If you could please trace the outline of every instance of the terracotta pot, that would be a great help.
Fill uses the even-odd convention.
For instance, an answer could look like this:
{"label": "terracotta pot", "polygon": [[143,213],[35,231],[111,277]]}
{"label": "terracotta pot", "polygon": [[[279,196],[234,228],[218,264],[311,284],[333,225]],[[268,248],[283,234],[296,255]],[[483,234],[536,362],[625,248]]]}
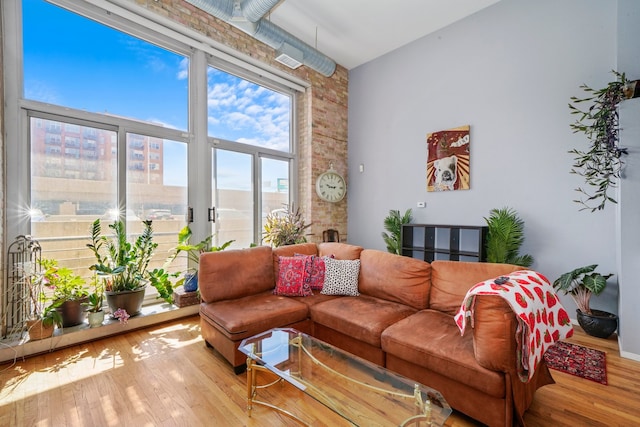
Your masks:
{"label": "terracotta pot", "polygon": [[53,334],[55,327],[54,323],[49,326],[44,326],[41,319],[36,319],[34,320],[29,320],[26,322],[30,341],[31,340],[38,340],[51,337]]}
{"label": "terracotta pot", "polygon": [[145,292],[145,288],[135,291],[112,292],[110,291],[105,292],[107,302],[112,314],[120,308],[124,309],[130,316],[134,316],[140,314]]}
{"label": "terracotta pot", "polygon": [[579,324],[588,335],[594,336],[600,338],[607,338],[613,334],[617,328],[618,320],[618,316],[614,314],[599,310],[591,309],[592,314],[584,313],[577,309],[577,319]]}

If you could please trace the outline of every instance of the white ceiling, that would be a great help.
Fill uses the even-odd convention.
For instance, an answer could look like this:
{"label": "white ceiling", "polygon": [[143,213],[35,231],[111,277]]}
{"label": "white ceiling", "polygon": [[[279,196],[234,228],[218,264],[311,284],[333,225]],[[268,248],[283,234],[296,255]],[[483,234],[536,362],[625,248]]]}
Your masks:
{"label": "white ceiling", "polygon": [[500,0],[283,0],[265,17],[283,29],[294,35],[348,69],[354,68],[476,12]]}

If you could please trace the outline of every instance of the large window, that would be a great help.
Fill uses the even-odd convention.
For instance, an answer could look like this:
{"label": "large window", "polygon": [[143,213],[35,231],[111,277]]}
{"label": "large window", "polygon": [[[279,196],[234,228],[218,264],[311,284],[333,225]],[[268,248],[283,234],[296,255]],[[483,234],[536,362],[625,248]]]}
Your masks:
{"label": "large window", "polygon": [[188,76],[189,60],[187,56],[178,54],[89,19],[70,12],[41,0],[23,0],[24,98],[88,111],[123,116],[182,130],[188,130]]}
{"label": "large window", "polygon": [[[7,189],[8,246],[18,234],[31,234],[43,244],[43,256],[58,259],[61,264],[85,273],[93,260],[86,247],[92,221],[99,217],[105,224],[118,218],[124,220],[130,237],[141,230],[141,220],[151,219],[159,246],[154,263],[160,266],[177,240],[178,231],[193,219],[194,242],[216,233],[216,243],[233,239],[235,248],[261,242],[262,216],[289,200],[290,173],[296,160],[293,148],[293,90],[248,71],[226,65],[209,52],[199,51],[200,43],[189,44],[183,36],[173,37],[151,31],[144,17],[131,22],[118,15],[117,5],[108,13],[80,0],[3,0],[3,12],[11,11],[22,23],[22,33],[9,33],[4,51],[22,60],[22,70],[7,68],[10,94],[18,101],[6,109],[17,118],[7,127],[17,142],[8,146],[7,182],[19,183]],[[196,100],[207,97],[206,108]]]}

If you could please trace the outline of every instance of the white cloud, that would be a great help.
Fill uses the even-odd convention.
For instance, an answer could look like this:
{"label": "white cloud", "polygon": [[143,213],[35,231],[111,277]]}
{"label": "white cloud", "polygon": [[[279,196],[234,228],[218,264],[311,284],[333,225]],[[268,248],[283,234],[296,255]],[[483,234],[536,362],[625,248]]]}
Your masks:
{"label": "white cloud", "polygon": [[290,115],[290,98],[266,88],[216,70],[209,71],[210,83],[208,94],[209,120],[210,125],[216,127],[211,131],[219,133],[219,137],[254,145],[288,151],[289,147]]}

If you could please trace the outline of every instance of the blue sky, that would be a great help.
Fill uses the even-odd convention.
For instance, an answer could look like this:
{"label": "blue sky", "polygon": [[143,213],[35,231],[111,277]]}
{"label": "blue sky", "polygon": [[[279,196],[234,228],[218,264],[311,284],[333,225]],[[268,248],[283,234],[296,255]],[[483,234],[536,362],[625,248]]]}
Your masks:
{"label": "blue sky", "polygon": [[[180,130],[188,130],[188,57],[174,53],[39,0],[23,0],[24,56],[24,91],[25,98],[93,112],[112,114],[160,124]],[[210,136],[286,151],[289,143],[290,101],[288,97],[210,67],[208,71],[208,119]],[[171,144],[166,144],[165,158],[174,158],[187,150],[171,149]],[[231,175],[227,184],[223,174],[220,185],[230,188],[237,188]],[[272,171],[274,183],[281,172]],[[168,181],[183,179],[167,176]]]}

